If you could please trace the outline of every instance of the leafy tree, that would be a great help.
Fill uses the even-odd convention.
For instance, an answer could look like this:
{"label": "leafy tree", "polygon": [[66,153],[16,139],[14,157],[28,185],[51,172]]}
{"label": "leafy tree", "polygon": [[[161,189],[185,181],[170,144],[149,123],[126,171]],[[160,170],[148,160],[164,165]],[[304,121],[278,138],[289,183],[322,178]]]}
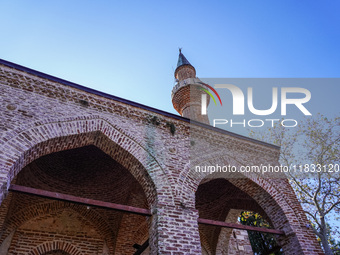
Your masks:
{"label": "leafy tree", "polygon": [[[283,254],[273,236],[273,235],[265,233],[251,231],[247,231],[248,235],[254,254],[259,255],[265,255],[272,254],[279,255]],[[269,224],[260,214],[254,212],[246,211],[242,211],[240,217],[240,223],[244,225],[260,227],[264,227],[271,228]]]}
{"label": "leafy tree", "polygon": [[336,241],[332,234],[331,228],[328,223],[327,226],[329,230],[328,232],[329,238],[329,240],[328,238],[330,245],[331,249],[334,255],[340,255],[340,240]]}
{"label": "leafy tree", "polygon": [[258,139],[276,144],[281,147],[280,163],[284,165],[289,166],[291,170],[288,175],[291,184],[310,222],[310,226],[318,238],[326,254],[339,254],[338,249],[339,245],[332,236],[336,237],[339,241],[339,233],[338,229],[340,206],[340,184],[339,171],[340,157],[339,153],[340,149],[340,117],[329,119],[320,114],[315,117],[306,119],[300,122],[298,126],[294,128],[287,128],[277,125],[266,132],[258,133],[252,132],[251,136]]}

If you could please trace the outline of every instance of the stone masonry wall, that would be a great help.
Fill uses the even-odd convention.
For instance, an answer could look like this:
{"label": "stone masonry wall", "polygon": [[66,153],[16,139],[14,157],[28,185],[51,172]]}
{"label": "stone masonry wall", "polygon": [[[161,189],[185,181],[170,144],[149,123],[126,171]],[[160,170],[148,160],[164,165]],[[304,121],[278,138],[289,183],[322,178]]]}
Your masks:
{"label": "stone masonry wall", "polygon": [[[52,78],[21,67],[12,68],[3,62],[0,67],[0,200],[5,207],[8,196],[8,187],[18,174],[26,165],[43,156],[54,152],[94,145],[122,165],[140,183],[146,196],[148,205],[152,213],[149,226],[150,254],[200,254],[202,250],[197,222],[198,212],[195,206],[195,192],[200,184],[216,178],[228,178],[228,176],[217,176],[202,172],[196,172],[193,166],[208,164],[233,164],[239,166],[243,164],[260,164],[265,161],[276,165],[279,153],[278,148],[199,124],[190,124],[186,119],[85,89],[70,83]],[[286,254],[323,254],[311,230],[305,227],[306,218],[288,182],[281,179],[267,179],[251,175],[241,175],[242,179],[230,179],[231,183],[252,197],[264,210],[273,223],[274,227],[285,231],[286,235],[279,240]],[[105,247],[105,241],[95,234],[86,238],[89,247],[82,246],[83,237],[77,242],[67,243],[61,235],[57,240],[42,236],[46,247],[57,246],[54,250],[60,250],[72,254],[90,254],[87,249],[103,254],[110,252]],[[32,247],[25,239],[27,235],[35,235],[33,230],[27,229],[24,222],[15,232],[12,241],[17,243],[16,249],[31,246],[33,254],[44,254],[37,251],[45,245]],[[0,214],[0,223],[4,226],[6,214],[9,210],[5,208]],[[43,248],[48,252],[53,250]],[[121,247],[125,246],[122,240]],[[11,250],[12,254],[18,254]]]}

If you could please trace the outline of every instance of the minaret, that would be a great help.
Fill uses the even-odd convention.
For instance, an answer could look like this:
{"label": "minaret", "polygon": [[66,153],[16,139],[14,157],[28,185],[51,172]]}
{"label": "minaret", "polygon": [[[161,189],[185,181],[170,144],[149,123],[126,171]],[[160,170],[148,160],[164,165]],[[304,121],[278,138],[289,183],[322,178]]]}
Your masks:
{"label": "minaret", "polygon": [[177,82],[172,91],[172,102],[175,109],[181,116],[200,122],[207,124],[209,124],[209,120],[207,115],[202,115],[201,112],[202,105],[201,104],[202,98],[202,94],[206,94],[207,102],[207,106],[208,106],[210,98],[201,88],[208,89],[196,76],[196,70],[190,63],[182,53],[180,48],[179,52],[179,56],[176,69],[174,74]]}

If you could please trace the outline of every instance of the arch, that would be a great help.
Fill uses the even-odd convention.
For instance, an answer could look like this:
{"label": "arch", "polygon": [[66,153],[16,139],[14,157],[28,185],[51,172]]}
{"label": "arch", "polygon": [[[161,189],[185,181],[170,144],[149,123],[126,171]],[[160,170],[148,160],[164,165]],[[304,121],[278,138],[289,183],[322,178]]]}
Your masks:
{"label": "arch", "polygon": [[[199,185],[214,179],[221,178],[226,179],[241,190],[244,191],[257,201],[254,192],[257,191],[257,195],[265,194],[277,204],[284,215],[288,215],[302,221],[303,219],[302,215],[298,215],[295,211],[296,207],[296,203],[299,204],[290,185],[286,179],[280,178],[273,179],[269,178],[264,178],[254,173],[238,173],[234,174],[226,173],[219,173],[197,172],[191,167],[187,176],[193,178],[195,185],[195,193],[197,190]],[[235,166],[239,169],[243,165],[247,165],[247,164],[228,155],[215,153],[213,158],[194,162],[195,165],[214,165],[218,164]],[[287,188],[287,193],[286,191],[283,197],[280,187]],[[269,217],[269,214],[265,211],[269,208],[263,207],[259,204],[264,210]]]}
{"label": "arch", "polygon": [[[280,236],[277,240],[287,254],[305,251],[309,249],[303,242],[299,235],[313,235],[309,229],[304,224],[307,220],[297,199],[294,192],[287,179],[275,179],[265,178],[253,173],[237,173],[236,178],[227,173],[212,174],[207,172],[205,173],[202,172],[198,173],[191,168],[187,178],[191,177],[194,181],[197,188],[201,184],[217,178],[223,178],[227,180],[233,185],[250,196],[263,210],[268,217],[274,228],[282,230],[287,234],[284,236]],[[228,155],[214,154],[214,157],[204,161],[199,159],[194,163],[201,166],[208,165],[233,165],[238,168],[243,165],[247,165],[240,160]]]}
{"label": "arch", "polygon": [[112,243],[110,238],[116,234],[110,229],[108,222],[96,212],[92,210],[88,210],[83,206],[79,204],[75,204],[61,201],[54,201],[50,203],[43,203],[35,204],[29,207],[26,207],[16,213],[6,221],[6,223],[3,228],[3,233],[1,236],[0,241],[4,239],[13,231],[17,229],[26,222],[32,219],[39,217],[57,212],[66,209],[70,209],[77,213],[93,224],[94,229],[104,237],[107,237],[108,243],[110,250],[114,250],[114,243]]}
{"label": "arch", "polygon": [[[0,205],[8,193],[7,191],[11,182],[20,171],[27,165],[42,156],[56,152],[78,148],[90,145],[94,145],[112,158],[128,170],[141,185],[144,192],[150,209],[157,207],[160,199],[167,199],[167,204],[175,206],[173,191],[171,184],[171,179],[168,179],[166,169],[161,162],[158,162],[152,147],[149,143],[149,137],[153,130],[143,127],[136,131],[133,126],[124,125],[124,129],[118,125],[111,123],[109,119],[94,115],[89,116],[71,117],[55,120],[51,119],[43,120],[28,125],[20,126],[17,130],[6,133],[0,144],[0,151],[5,152],[0,155],[0,176],[4,177],[0,179]],[[158,249],[158,227],[158,221],[157,216],[152,216],[149,233],[150,237],[150,245],[152,252]],[[153,215],[156,211],[152,210]]]}
{"label": "arch", "polygon": [[[5,143],[0,146],[0,151],[6,151],[6,154],[1,155],[0,162],[2,169],[1,173],[6,176],[7,181],[3,182],[0,193],[0,204],[6,194],[6,188],[23,167],[40,157],[58,151],[77,148],[88,145],[94,145],[113,158],[129,170],[132,174],[142,186],[150,205],[154,204],[157,199],[157,194],[160,190],[167,193],[169,197],[173,200],[172,192],[165,171],[151,152],[137,139],[120,128],[112,124],[109,120],[96,116],[81,116],[83,117],[67,118],[50,122],[50,120],[37,122],[32,125],[6,135],[3,140]],[[133,160],[123,160],[128,157]],[[146,169],[143,172],[138,167]],[[138,163],[136,166],[132,163]]]}
{"label": "arch", "polygon": [[46,242],[39,245],[33,249],[27,254],[30,255],[35,255],[40,254],[42,255],[47,253],[50,252],[58,250],[65,252],[71,255],[82,255],[82,254],[73,244],[63,241],[53,241],[49,242]]}

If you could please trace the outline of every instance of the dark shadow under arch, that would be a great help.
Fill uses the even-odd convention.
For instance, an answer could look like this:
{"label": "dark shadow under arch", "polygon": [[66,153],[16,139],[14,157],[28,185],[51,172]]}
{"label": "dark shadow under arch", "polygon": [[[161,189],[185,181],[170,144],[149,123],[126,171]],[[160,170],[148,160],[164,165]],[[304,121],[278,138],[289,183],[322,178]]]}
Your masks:
{"label": "dark shadow under arch", "polygon": [[[235,178],[225,179],[220,178],[216,179],[203,180],[196,192],[196,207],[199,211],[200,218],[211,219],[224,222],[230,209],[237,209],[253,211],[260,213],[266,219],[271,223],[274,228],[281,229],[287,228],[288,220],[283,210],[273,197],[263,188],[250,179],[246,178]],[[216,248],[221,228],[209,226],[200,226],[200,230],[205,238],[205,247],[210,247],[210,252],[214,253]],[[277,241],[282,244],[282,239],[286,240],[286,237],[280,238]],[[299,245],[296,238],[291,236],[295,241]]]}

